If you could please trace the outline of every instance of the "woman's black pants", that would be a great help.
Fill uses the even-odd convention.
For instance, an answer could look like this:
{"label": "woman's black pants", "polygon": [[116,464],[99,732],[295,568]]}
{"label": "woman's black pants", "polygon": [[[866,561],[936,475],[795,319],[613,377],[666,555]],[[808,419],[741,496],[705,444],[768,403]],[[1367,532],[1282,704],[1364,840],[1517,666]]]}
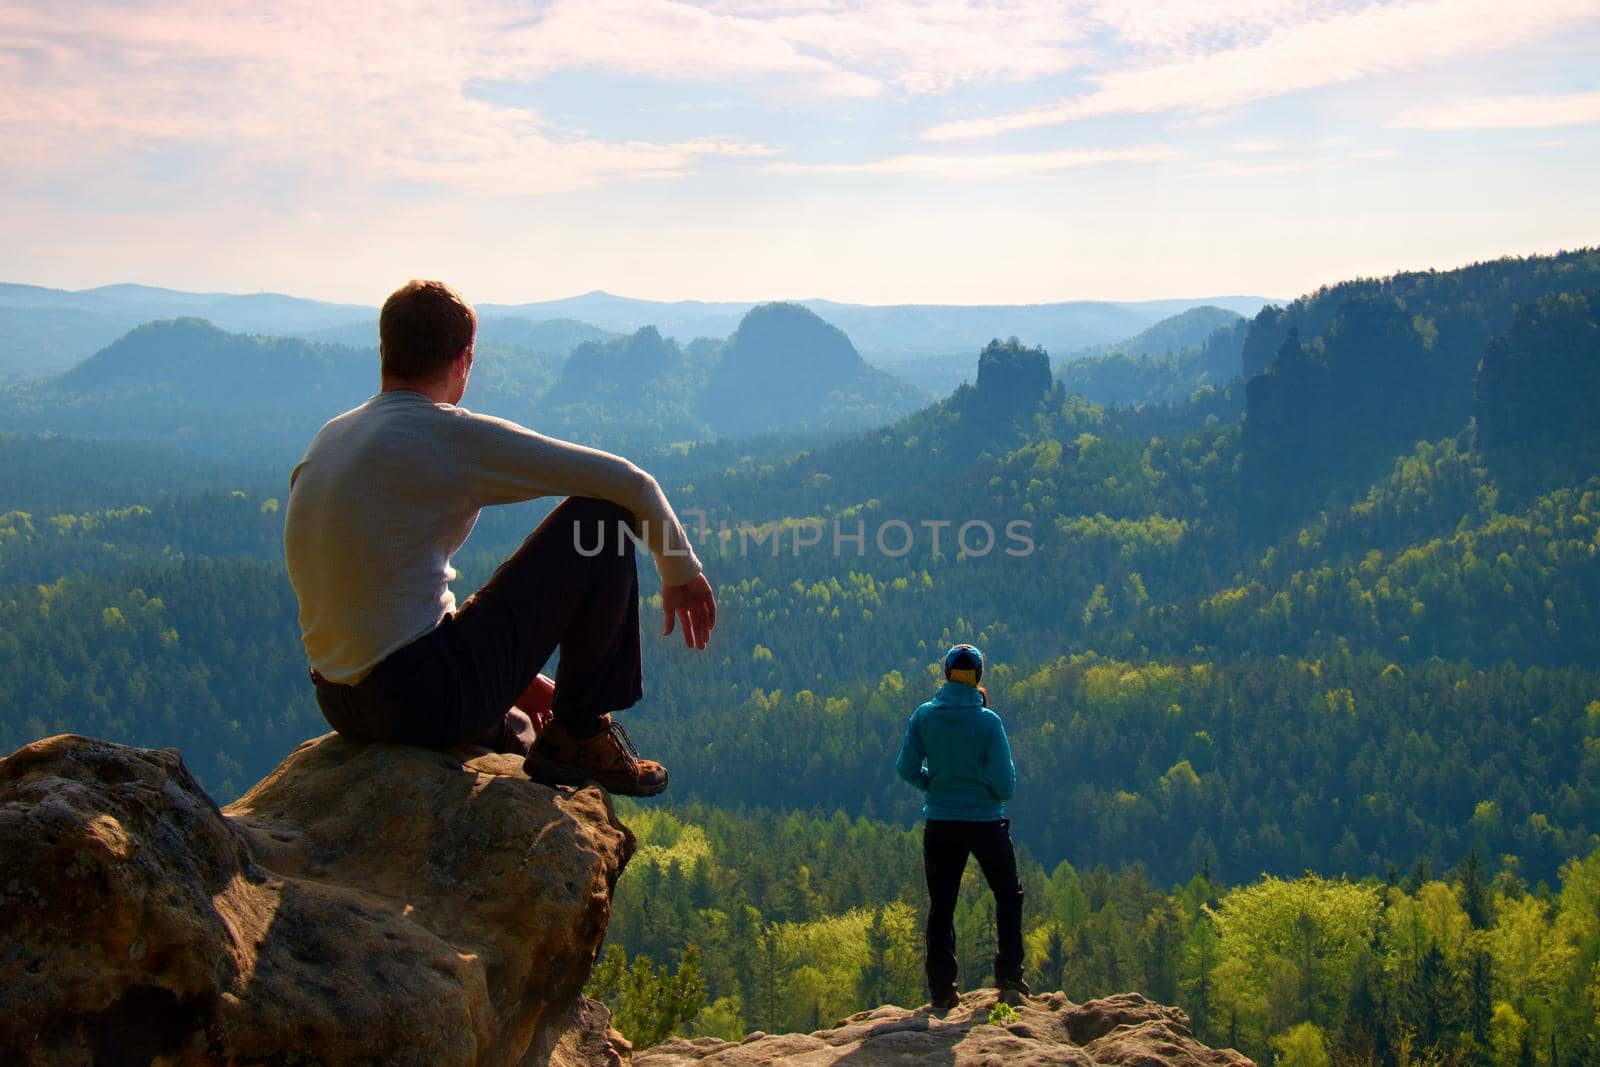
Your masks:
{"label": "woman's black pants", "polygon": [[936,994],[956,984],[958,975],[953,918],[963,874],[970,854],[975,857],[994,897],[997,926],[997,950],[994,960],[994,975],[999,982],[1022,977],[1024,958],[1021,925],[1023,892],[1019,882],[1008,819],[978,822],[928,819],[925,824],[923,842],[924,864],[930,902],[927,923],[926,972],[930,991]]}

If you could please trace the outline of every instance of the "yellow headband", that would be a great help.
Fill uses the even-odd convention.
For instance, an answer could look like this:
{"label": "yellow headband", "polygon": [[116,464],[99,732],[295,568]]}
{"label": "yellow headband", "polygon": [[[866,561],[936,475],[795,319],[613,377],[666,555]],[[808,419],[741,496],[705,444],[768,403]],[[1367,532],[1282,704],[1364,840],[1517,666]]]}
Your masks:
{"label": "yellow headband", "polygon": [[968,668],[950,670],[947,675],[948,680],[972,686],[977,686],[979,678],[978,671]]}

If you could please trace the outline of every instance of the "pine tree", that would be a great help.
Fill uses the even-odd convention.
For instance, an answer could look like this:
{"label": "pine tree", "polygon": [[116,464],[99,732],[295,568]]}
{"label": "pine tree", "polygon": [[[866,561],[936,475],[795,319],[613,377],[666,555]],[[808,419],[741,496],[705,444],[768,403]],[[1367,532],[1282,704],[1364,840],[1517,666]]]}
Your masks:
{"label": "pine tree", "polygon": [[1205,1037],[1211,1034],[1211,1006],[1212,972],[1220,960],[1220,937],[1210,916],[1206,911],[1200,911],[1192,923],[1183,951],[1184,978],[1181,983],[1187,995],[1186,1004],[1197,1034]]}
{"label": "pine tree", "polygon": [[1458,1027],[1462,1006],[1460,981],[1435,941],[1430,943],[1420,960],[1409,990],[1410,1020],[1416,1028],[1416,1036],[1423,1049],[1443,1052],[1454,1043],[1454,1035]]}
{"label": "pine tree", "polygon": [[1381,994],[1382,971],[1376,955],[1368,951],[1357,958],[1354,970],[1351,987],[1338,1037],[1340,1051],[1349,1063],[1385,1063],[1388,1046],[1385,1013]]}
{"label": "pine tree", "polygon": [[1046,991],[1058,991],[1064,989],[1064,980],[1067,961],[1067,946],[1059,923],[1051,922],[1047,929],[1043,958],[1041,962],[1041,984]]}
{"label": "pine tree", "polygon": [[1489,1041],[1490,1024],[1493,1016],[1493,961],[1489,953],[1481,948],[1475,948],[1470,953],[1466,961],[1467,1012],[1466,1027],[1479,1048],[1486,1048]]}
{"label": "pine tree", "polygon": [[1171,900],[1163,900],[1147,917],[1140,933],[1139,946],[1142,966],[1144,971],[1146,992],[1156,1001],[1166,1004],[1174,1002],[1177,996],[1179,950],[1181,943],[1180,919]]}
{"label": "pine tree", "polygon": [[613,1025],[640,1050],[659,1043],[699,1012],[705,1001],[704,984],[699,967],[699,949],[691,944],[684,951],[682,962],[674,974],[664,965],[655,965],[648,954],[637,955],[630,963],[622,949],[615,946],[608,947],[591,975],[587,990],[589,994],[607,1004],[611,1011]]}
{"label": "pine tree", "polygon": [[884,922],[883,908],[876,908],[866,932],[868,960],[858,981],[858,995],[864,1007],[875,1007],[888,1003],[891,998],[892,977],[886,957],[890,946],[890,934]]}
{"label": "pine tree", "polygon": [[1432,880],[1432,868],[1430,858],[1424,853],[1418,857],[1411,872],[1401,886],[1409,894],[1415,896],[1422,886]]}
{"label": "pine tree", "polygon": [[1473,848],[1467,854],[1460,872],[1460,892],[1462,906],[1474,929],[1486,929],[1491,923],[1491,902],[1483,866],[1477,850]]}

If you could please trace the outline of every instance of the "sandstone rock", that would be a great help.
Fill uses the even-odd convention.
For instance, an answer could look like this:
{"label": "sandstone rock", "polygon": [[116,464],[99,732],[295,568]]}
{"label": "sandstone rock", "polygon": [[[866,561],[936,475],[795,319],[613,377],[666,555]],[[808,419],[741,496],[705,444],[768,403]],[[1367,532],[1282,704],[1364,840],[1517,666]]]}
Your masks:
{"label": "sandstone rock", "polygon": [[580,995],[607,927],[611,890],[634,845],[599,789],[559,792],[528,781],[514,757],[391,746],[360,746],[330,735],[300,745],[273,773],[226,811],[217,809],[172,751],[139,750],[70,735],[38,741],[0,763],[0,1063],[218,1062],[438,1064],[625,1063],[630,1050],[608,1026],[605,1011]]}
{"label": "sandstone rock", "polygon": [[1230,1050],[1213,1050],[1192,1037],[1185,1012],[1155,1004],[1136,994],[1124,994],[1076,1006],[1060,994],[1026,997],[1016,1007],[1019,1018],[1006,1026],[988,1025],[988,1014],[999,998],[994,989],[965,993],[960,1006],[943,1016],[889,1006],[853,1015],[831,1029],[807,1035],[754,1036],[736,1044],[709,1038],[671,1040],[635,1055],[635,1067],[760,1067],[775,1064],[816,1067],[841,1063],[863,1067],[936,1063],[956,1067],[995,1067],[1024,1064],[1051,1067],[1117,1065],[1128,1067],[1254,1067],[1253,1062]]}
{"label": "sandstone rock", "polygon": [[980,354],[974,394],[984,408],[996,412],[1030,412],[1051,387],[1054,381],[1048,356],[1039,350],[1012,347],[992,341]]}
{"label": "sandstone rock", "polygon": [[41,1064],[152,1063],[623,1065],[901,1064],[1178,1065],[1182,1067],[1242,1067],[1251,1061],[1196,1042],[1183,1013],[1130,994],[1075,1006],[1059,994],[1024,999],[1009,1026],[987,1025],[995,991],[972,991],[945,1017],[888,1006],[861,1013],[814,1035],[749,1035],[743,1042],[675,1039],[634,1056],[602,1007],[580,995],[606,930],[612,888],[634,845],[600,790],[555,791],[527,780],[516,759],[467,749],[447,754],[411,747],[354,745],[331,734],[302,745],[244,798],[219,811],[172,751],[139,750],[71,735],[42,740],[0,761],[0,1062]]}

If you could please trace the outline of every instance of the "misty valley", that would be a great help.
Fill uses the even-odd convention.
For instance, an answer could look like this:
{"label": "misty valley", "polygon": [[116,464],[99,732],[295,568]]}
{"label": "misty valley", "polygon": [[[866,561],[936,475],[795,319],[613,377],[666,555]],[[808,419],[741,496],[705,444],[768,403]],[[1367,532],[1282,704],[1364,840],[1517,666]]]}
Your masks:
{"label": "misty valley", "polygon": [[[920,798],[893,768],[908,715],[938,687],[943,650],[964,641],[983,648],[988,701],[1004,716],[1020,784],[1007,810],[1020,851],[1027,974],[1076,1001],[1134,990],[1187,1011],[1199,1039],[1267,1061],[1314,1034],[1347,1063],[1586,1063],[1600,1055],[1600,250],[1582,250],[1331,283],[1303,296],[987,307],[652,303],[597,294],[544,304],[482,305],[474,381],[463,406],[631,458],[654,474],[688,524],[721,606],[713,643],[699,655],[649,632],[662,607],[656,574],[643,563],[645,699],[623,717],[639,748],[673,768],[662,798],[618,803],[641,847],[618,885],[604,953],[588,986],[638,1048],[669,1036],[814,1031],[863,1007],[923,1002]],[[0,301],[0,753],[67,732],[148,748],[173,747],[218,803],[232,802],[304,740],[323,734],[283,564],[288,473],[319,426],[377,391],[375,308],[117,286],[76,292],[3,284]],[[479,586],[554,502],[488,508],[456,561],[460,598]],[[968,986],[993,976],[994,900],[968,869],[954,921]]]}

